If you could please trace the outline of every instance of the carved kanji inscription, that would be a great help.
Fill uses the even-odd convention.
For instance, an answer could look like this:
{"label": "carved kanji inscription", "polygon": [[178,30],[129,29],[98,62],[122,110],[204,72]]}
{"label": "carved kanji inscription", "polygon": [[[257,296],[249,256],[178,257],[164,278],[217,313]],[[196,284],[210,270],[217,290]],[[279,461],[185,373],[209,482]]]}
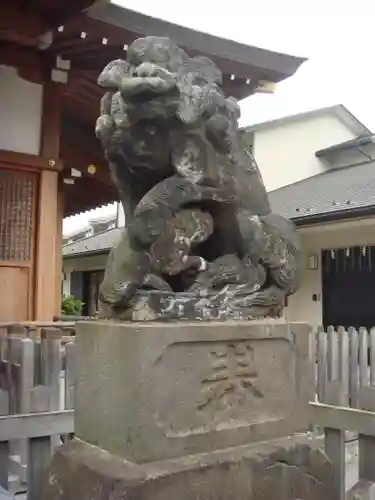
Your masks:
{"label": "carved kanji inscription", "polygon": [[198,405],[198,409],[202,410],[210,406],[221,407],[219,406],[235,405],[242,406],[249,397],[259,398],[263,398],[263,394],[256,384],[257,377],[258,377],[255,365],[254,350],[248,342],[236,342],[217,346],[215,350],[211,351],[210,356],[211,363],[208,375],[203,378],[201,384],[201,397]]}

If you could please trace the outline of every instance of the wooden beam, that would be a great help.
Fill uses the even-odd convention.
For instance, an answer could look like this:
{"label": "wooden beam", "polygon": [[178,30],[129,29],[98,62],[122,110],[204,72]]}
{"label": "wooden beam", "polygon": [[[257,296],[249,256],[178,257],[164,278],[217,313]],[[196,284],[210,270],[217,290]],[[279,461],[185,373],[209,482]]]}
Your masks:
{"label": "wooden beam", "polygon": [[54,162],[50,162],[48,158],[46,158],[39,156],[21,153],[14,152],[5,150],[0,150],[0,162],[7,165],[14,166],[22,166],[37,170],[61,171],[62,171],[63,167],[62,161],[60,159],[56,159]]}
{"label": "wooden beam", "polygon": [[[113,185],[109,169],[104,158],[99,158],[95,155],[89,153],[83,149],[79,149],[72,144],[68,144],[65,140],[64,142],[61,153],[64,159],[64,163],[69,167],[75,168],[81,172],[83,177],[93,179],[98,182],[112,187]],[[90,174],[87,169],[89,165],[95,165],[97,171],[93,174]],[[76,182],[80,182],[78,178]]]}
{"label": "wooden beam", "polygon": [[74,91],[74,94],[68,96],[64,96],[64,110],[69,111],[70,114],[80,120],[93,127],[99,115],[99,107],[91,105],[85,101],[81,101]]}
{"label": "wooden beam", "polygon": [[[60,272],[57,273],[60,252],[57,252],[57,241],[59,237],[60,226],[59,217],[63,217],[59,210],[58,202],[59,192],[58,187],[59,183],[58,172],[43,170],[40,175],[38,209],[37,245],[36,252],[35,295],[35,320],[52,320],[57,311],[56,281],[60,282]],[[41,156],[51,162],[59,160],[60,146],[61,105],[60,86],[49,80],[48,75],[44,84],[43,101],[41,146]]]}
{"label": "wooden beam", "polygon": [[[113,188],[113,183],[107,161],[104,156],[104,153],[98,140],[95,136],[93,128],[79,122],[70,115],[65,114],[63,120],[62,131],[61,154],[67,167],[74,167],[81,171],[83,176]],[[87,167],[92,164],[96,166],[96,171],[93,175],[88,172]]]}
{"label": "wooden beam", "polygon": [[67,85],[65,85],[63,91],[63,95],[68,94],[79,84],[80,84],[82,79],[92,81],[96,85],[97,80],[100,73],[100,70],[80,70],[82,69],[72,67],[69,71],[69,77]]}
{"label": "wooden beam", "polygon": [[336,406],[312,402],[310,403],[311,417],[311,421],[313,424],[323,428],[329,428],[343,431],[350,430],[355,431],[361,434],[371,436],[375,436],[375,416],[374,412],[346,407]]}
{"label": "wooden beam", "polygon": [[107,0],[70,0],[70,2],[63,2],[63,8],[58,11],[55,15],[50,15],[49,17],[51,21],[51,27],[55,27],[63,24],[68,22],[77,15],[83,15],[84,11],[92,6],[96,3],[106,3],[109,1]]}
{"label": "wooden beam", "polygon": [[74,410],[66,410],[62,411],[55,411],[18,415],[0,416],[0,442],[8,442],[12,440],[43,437],[55,435],[74,433]]}
{"label": "wooden beam", "polygon": [[84,75],[83,75],[81,79],[80,86],[85,88],[92,95],[100,100],[104,93],[103,91],[104,89],[97,84],[96,80],[89,78]]}
{"label": "wooden beam", "polygon": [[75,92],[75,96],[81,101],[93,109],[96,108],[98,116],[99,116],[98,109],[99,111],[101,97],[103,96],[98,93],[99,92],[94,93],[81,84],[77,88]]}
{"label": "wooden beam", "polygon": [[43,114],[41,140],[41,153],[44,158],[48,159],[49,162],[56,162],[59,158],[59,150],[61,127],[61,85],[53,82],[48,78],[43,87]]}
{"label": "wooden beam", "polygon": [[24,79],[35,83],[42,84],[44,79],[44,70],[42,58],[38,55],[37,51],[30,49],[30,48],[18,46],[10,43],[5,43],[0,46],[0,64],[11,67],[17,68],[19,76]]}
{"label": "wooden beam", "polygon": [[40,37],[47,32],[49,28],[42,20],[42,19],[30,11],[22,11],[17,9],[6,7],[0,7],[0,39],[9,42],[31,47],[37,47],[40,41]]}
{"label": "wooden beam", "polygon": [[[110,42],[111,46],[115,44],[121,46],[125,44],[130,45],[134,40],[140,36],[127,30],[111,24],[98,20],[92,18],[82,13],[77,15],[74,19],[71,19],[64,29],[64,36],[61,41],[63,44],[63,39],[68,35],[80,34],[82,31],[86,32],[88,36],[93,35],[97,39],[107,38]],[[59,40],[57,37],[56,44],[56,49],[59,49]]]}
{"label": "wooden beam", "polygon": [[61,316],[61,284],[62,262],[62,247],[63,225],[65,198],[65,194],[59,185],[58,193],[57,206],[57,234],[55,243],[56,249],[56,281],[55,285],[56,285],[55,291],[56,295],[55,302],[55,316]]}
{"label": "wooden beam", "polygon": [[58,172],[42,171],[40,178],[38,212],[37,250],[36,255],[35,298],[35,319],[48,321],[53,319],[56,309],[56,297],[55,293],[56,287],[56,280],[60,279],[60,275],[56,277],[56,242],[58,227],[57,223],[58,217],[58,205],[57,201],[58,191]]}
{"label": "wooden beam", "polygon": [[64,189],[66,198],[65,209],[65,216],[86,211],[95,208],[99,205],[103,205],[109,203],[119,200],[118,192],[114,186],[109,186],[97,183],[88,179],[78,179],[74,185],[64,185]]}

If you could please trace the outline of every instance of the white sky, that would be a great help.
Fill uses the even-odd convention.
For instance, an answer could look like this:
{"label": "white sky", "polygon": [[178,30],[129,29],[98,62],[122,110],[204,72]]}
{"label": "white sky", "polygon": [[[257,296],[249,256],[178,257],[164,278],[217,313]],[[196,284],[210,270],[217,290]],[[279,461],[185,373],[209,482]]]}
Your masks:
{"label": "white sky", "polygon": [[[344,105],[371,129],[375,130],[375,56],[375,0],[316,0],[312,2],[293,0],[231,0],[221,3],[217,0],[189,0],[185,2],[169,0],[113,0],[113,3],[201,31],[281,52],[308,57],[309,59],[293,77],[279,84],[274,95],[255,95],[241,102],[242,115],[240,125],[248,125],[307,110],[340,103]],[[87,214],[64,220],[64,233],[74,230],[87,222]],[[108,213],[109,209],[103,208],[95,211],[95,215]]]}

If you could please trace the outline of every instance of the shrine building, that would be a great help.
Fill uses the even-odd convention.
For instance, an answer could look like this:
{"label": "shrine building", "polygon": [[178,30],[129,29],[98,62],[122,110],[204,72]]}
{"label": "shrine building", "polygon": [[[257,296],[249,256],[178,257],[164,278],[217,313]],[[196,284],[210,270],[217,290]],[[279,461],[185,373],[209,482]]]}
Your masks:
{"label": "shrine building", "polygon": [[99,112],[99,103],[103,92],[96,82],[99,73],[110,60],[126,57],[126,49],[136,38],[147,35],[168,36],[191,55],[201,54],[211,58],[224,74],[223,87],[226,93],[240,99],[257,92],[271,92],[274,84],[294,74],[304,59],[249,46],[195,31],[128,10],[108,2],[88,0],[1,0],[0,12],[0,282],[1,288],[0,321],[49,321],[60,314],[62,223],[63,218],[118,200],[101,147],[94,133],[94,125]]}

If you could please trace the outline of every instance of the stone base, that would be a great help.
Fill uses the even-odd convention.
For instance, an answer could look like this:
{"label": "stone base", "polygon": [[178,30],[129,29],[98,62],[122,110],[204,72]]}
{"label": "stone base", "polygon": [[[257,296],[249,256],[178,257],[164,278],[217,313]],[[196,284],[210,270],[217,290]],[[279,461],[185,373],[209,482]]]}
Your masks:
{"label": "stone base", "polygon": [[181,323],[154,323],[84,322],[77,325],[76,343],[78,351],[75,420],[75,433],[78,438],[133,463],[146,463],[209,452],[277,438],[307,431],[310,423],[309,402],[313,396],[311,365],[309,358],[310,326],[303,324],[268,319],[264,321],[239,322]]}
{"label": "stone base", "polygon": [[348,492],[346,498],[348,500],[375,500],[375,483],[371,481],[359,480]]}
{"label": "stone base", "polygon": [[57,449],[43,487],[40,500],[175,500],[194,500],[201,498],[207,500],[327,500],[333,498],[331,489],[332,473],[331,464],[312,438],[307,436],[295,436],[256,445],[249,445],[208,453],[139,465],[132,464],[103,450],[79,440],[74,441]]}

